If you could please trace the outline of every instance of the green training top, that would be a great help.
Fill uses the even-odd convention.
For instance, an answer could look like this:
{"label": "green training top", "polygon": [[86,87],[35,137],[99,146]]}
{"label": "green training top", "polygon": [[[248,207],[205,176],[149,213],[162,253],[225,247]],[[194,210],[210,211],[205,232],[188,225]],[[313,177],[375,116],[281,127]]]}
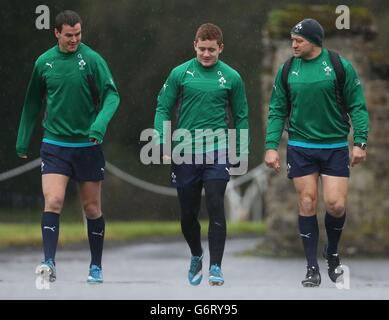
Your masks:
{"label": "green training top", "polygon": [[[101,143],[105,134],[108,124],[117,109],[120,100],[118,92],[107,65],[101,56],[82,42],[75,53],[62,53],[57,45],[42,54],[36,61],[26,94],[16,145],[17,154],[26,155],[32,132],[43,104],[46,104],[45,117],[43,121],[44,133],[44,138],[51,141],[66,145],[77,144],[88,142],[90,138],[95,138]],[[88,83],[88,77],[92,84]]]}
{"label": "green training top", "polygon": [[[350,128],[349,124],[343,120],[342,108],[336,103],[335,87],[336,74],[330,60],[328,49],[323,49],[320,55],[310,61],[299,58],[293,59],[288,76],[288,81],[290,89],[292,107],[290,116],[289,141],[299,142],[303,144],[327,144],[346,143]],[[352,123],[354,134],[354,143],[367,142],[368,130],[368,113],[361,83],[357,74],[350,62],[340,55],[345,71],[345,84],[343,92],[345,100]],[[274,84],[270,101],[266,137],[265,150],[272,149],[277,150],[284,127],[284,123],[287,117],[287,102],[286,93],[282,85],[281,76],[283,65],[281,65]]]}
{"label": "green training top", "polygon": [[[229,126],[229,107],[234,121],[234,126],[237,131],[237,155],[248,152],[249,137],[248,132],[248,107],[244,85],[239,73],[220,60],[210,67],[205,67],[195,58],[194,58],[173,69],[158,95],[158,101],[154,124],[155,129],[159,134],[161,144],[166,142],[166,134],[163,122],[171,120],[171,115],[174,105],[177,109],[175,129],[187,129],[182,131],[180,146],[188,150],[185,146],[190,148],[190,153],[200,153],[227,148],[227,130]],[[206,137],[211,139],[211,143],[203,143],[203,136],[196,134],[196,129],[210,129],[209,133],[205,133]],[[242,133],[242,146],[240,142],[241,129],[247,129],[247,140]]]}

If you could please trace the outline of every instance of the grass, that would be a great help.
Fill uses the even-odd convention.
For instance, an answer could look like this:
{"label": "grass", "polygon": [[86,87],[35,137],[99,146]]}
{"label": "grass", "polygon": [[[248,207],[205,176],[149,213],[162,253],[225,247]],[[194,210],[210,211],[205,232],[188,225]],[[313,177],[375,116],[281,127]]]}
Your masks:
{"label": "grass", "polygon": [[[141,240],[153,238],[164,238],[181,237],[181,230],[179,222],[136,221],[136,222],[123,221],[107,222],[105,239],[109,241],[122,241]],[[0,248],[15,247],[37,247],[41,246],[41,234],[40,223],[0,223]],[[83,242],[87,240],[85,227],[83,223],[65,222],[61,221],[59,245],[64,246]],[[228,236],[260,235],[265,233],[265,228],[263,223],[253,222],[240,222],[238,223],[228,223],[227,230]],[[208,226],[208,221],[201,222],[203,236],[207,236]]]}

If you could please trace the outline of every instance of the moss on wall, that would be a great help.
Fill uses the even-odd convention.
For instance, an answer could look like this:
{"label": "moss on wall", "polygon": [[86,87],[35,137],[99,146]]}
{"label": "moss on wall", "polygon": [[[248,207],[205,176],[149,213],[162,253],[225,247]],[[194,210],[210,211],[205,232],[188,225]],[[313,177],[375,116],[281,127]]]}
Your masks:
{"label": "moss on wall", "polygon": [[369,58],[371,65],[372,69],[380,78],[385,79],[389,79],[389,52],[387,51],[382,51],[378,50],[376,51],[372,51],[369,56]]}
{"label": "moss on wall", "polygon": [[308,6],[295,4],[286,6],[285,9],[279,10],[274,10],[269,13],[269,17],[265,29],[271,37],[281,38],[289,36],[291,28],[297,23],[305,18],[313,18],[319,21],[325,31],[326,36],[329,36],[337,34],[354,34],[363,35],[367,37],[372,37],[376,34],[372,14],[366,7],[350,7],[350,30],[343,29],[339,31],[336,27],[335,22],[339,15],[335,11],[336,7],[329,5],[314,5]]}

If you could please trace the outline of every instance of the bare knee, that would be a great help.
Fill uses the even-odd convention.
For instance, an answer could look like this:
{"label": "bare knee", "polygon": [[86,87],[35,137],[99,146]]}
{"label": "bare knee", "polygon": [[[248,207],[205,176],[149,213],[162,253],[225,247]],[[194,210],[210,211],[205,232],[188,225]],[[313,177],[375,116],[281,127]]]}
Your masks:
{"label": "bare knee", "polygon": [[62,197],[54,196],[45,196],[45,211],[59,213],[62,211],[64,199]]}
{"label": "bare knee", "polygon": [[83,208],[84,212],[87,218],[94,219],[96,219],[100,217],[101,215],[101,209],[99,204],[97,203],[99,202],[91,202],[83,204]]}
{"label": "bare knee", "polygon": [[326,204],[326,208],[327,212],[336,217],[340,217],[344,214],[345,210],[345,201],[340,199],[338,199],[336,200],[327,201]]}
{"label": "bare knee", "polygon": [[300,214],[305,215],[313,215],[315,212],[316,203],[316,199],[313,197],[309,195],[303,195],[305,196],[301,196],[299,200]]}

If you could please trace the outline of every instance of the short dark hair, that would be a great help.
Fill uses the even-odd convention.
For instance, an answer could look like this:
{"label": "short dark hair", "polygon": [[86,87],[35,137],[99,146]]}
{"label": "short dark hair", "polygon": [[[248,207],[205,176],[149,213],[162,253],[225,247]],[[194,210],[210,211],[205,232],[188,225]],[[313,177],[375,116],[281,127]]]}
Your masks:
{"label": "short dark hair", "polygon": [[223,36],[222,31],[217,25],[210,23],[205,23],[200,26],[197,31],[195,37],[195,41],[202,40],[216,40],[219,46],[223,43]]}
{"label": "short dark hair", "polygon": [[55,27],[60,33],[62,30],[62,26],[64,25],[68,25],[72,27],[74,27],[79,22],[82,26],[82,21],[80,17],[76,12],[69,10],[64,10],[57,15],[55,19]]}

